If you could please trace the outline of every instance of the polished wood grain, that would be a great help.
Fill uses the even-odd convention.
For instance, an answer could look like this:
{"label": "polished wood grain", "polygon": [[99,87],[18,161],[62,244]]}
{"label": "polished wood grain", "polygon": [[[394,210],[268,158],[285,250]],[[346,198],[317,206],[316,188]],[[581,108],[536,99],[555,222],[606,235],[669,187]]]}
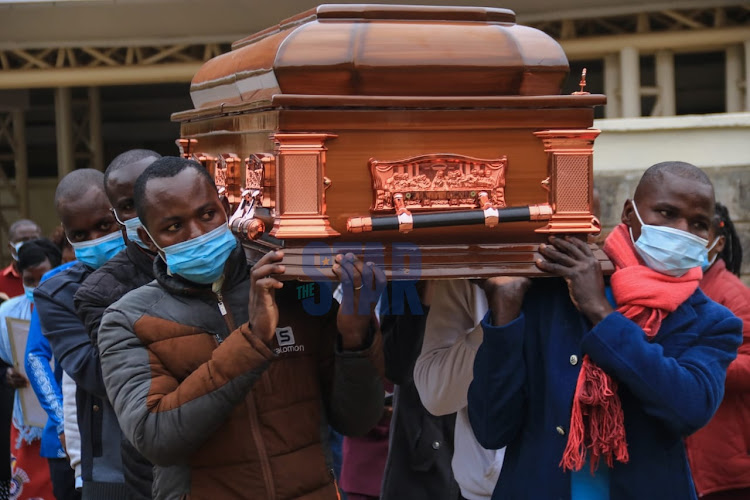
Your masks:
{"label": "polished wood grain", "polygon": [[[592,177],[590,166],[594,107],[606,103],[604,95],[559,95],[569,64],[559,44],[541,31],[516,24],[513,11],[493,8],[348,4],[319,6],[236,42],[232,51],[207,62],[195,76],[190,87],[195,109],[176,112],[171,118],[181,124],[181,138],[195,140],[195,151],[214,157],[231,153],[243,159],[259,154],[274,155],[274,193],[263,193],[262,199],[275,198],[277,213],[256,242],[247,234],[243,245],[252,260],[274,247],[286,249],[287,278],[311,279],[310,274],[332,278],[329,262],[324,265],[325,254],[349,250],[363,257],[374,256],[384,266],[390,279],[482,278],[500,274],[541,276],[534,262],[547,235],[538,230],[570,231],[585,239]],[[504,194],[507,206],[545,205],[551,213],[560,199],[574,209],[565,220],[503,223],[491,228],[483,225],[353,233],[346,230],[349,218],[371,216],[375,194],[369,161],[394,162],[423,155],[457,155],[476,158],[507,158]],[[546,179],[560,171],[566,182],[581,184],[569,197],[557,179]],[[596,255],[606,272],[613,270],[605,255],[598,249]],[[239,199],[245,177],[241,177],[230,198]],[[420,269],[405,274],[404,258]],[[305,220],[316,220],[318,232],[306,227]],[[573,169],[585,178],[578,182]]]}

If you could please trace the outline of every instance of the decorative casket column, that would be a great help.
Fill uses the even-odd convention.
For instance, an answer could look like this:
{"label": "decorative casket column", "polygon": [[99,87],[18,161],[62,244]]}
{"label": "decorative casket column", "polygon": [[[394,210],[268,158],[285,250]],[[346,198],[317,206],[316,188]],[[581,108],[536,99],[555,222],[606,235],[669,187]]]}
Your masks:
{"label": "decorative casket column", "polygon": [[598,233],[601,229],[600,221],[592,214],[593,200],[593,144],[600,131],[595,129],[574,129],[570,130],[546,130],[533,133],[542,140],[548,157],[548,177],[544,182],[545,187],[549,192],[549,201],[554,213],[546,226],[535,231],[545,233],[574,233],[589,232]]}
{"label": "decorative casket column", "polygon": [[275,143],[276,163],[277,167],[276,198],[277,217],[271,235],[279,239],[292,238],[316,239],[338,236],[341,234],[331,228],[326,214],[325,191],[330,186],[330,181],[325,175],[326,154],[325,141],[336,136],[332,134],[316,133],[276,133],[271,136]]}

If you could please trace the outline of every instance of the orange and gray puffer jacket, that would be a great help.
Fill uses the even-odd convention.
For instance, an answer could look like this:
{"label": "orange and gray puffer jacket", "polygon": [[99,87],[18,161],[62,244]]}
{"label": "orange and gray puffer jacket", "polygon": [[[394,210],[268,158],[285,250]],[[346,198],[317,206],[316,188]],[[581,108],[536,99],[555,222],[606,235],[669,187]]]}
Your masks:
{"label": "orange and gray puffer jacket", "polygon": [[[126,437],[154,465],[154,499],[336,499],[336,491],[323,436],[329,424],[345,435],[362,435],[377,423],[383,412],[381,332],[373,326],[363,351],[341,351],[336,326],[337,303],[322,315],[309,315],[298,297],[297,282],[286,282],[276,296],[280,318],[275,338],[267,345],[256,336],[248,322],[249,279],[244,255],[239,245],[225,265],[225,278],[220,293],[167,274],[165,263],[158,257],[154,265],[156,280],[127,294],[106,311],[99,332],[99,350],[106,389]],[[318,301],[328,287],[316,285]]]}

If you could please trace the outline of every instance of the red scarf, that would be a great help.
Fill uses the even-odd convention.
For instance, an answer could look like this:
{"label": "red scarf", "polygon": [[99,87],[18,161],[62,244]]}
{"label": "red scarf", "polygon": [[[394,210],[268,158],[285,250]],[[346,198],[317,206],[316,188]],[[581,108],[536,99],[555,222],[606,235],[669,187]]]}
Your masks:
{"label": "red scarf", "polygon": [[[587,450],[591,452],[591,471],[595,470],[603,457],[609,467],[613,467],[613,459],[625,464],[629,461],[621,402],[617,392],[617,383],[585,355],[581,367],[574,394],[569,435],[561,463],[564,470],[580,470],[585,463]],[[619,224],[606,240],[603,249],[615,266],[615,271],[611,278],[612,291],[620,313],[640,326],[650,341],[655,337],[664,318],[692,295],[697,288],[702,275],[701,268],[694,268],[681,277],[673,277],[655,271],[645,266],[639,258],[630,238],[627,225]]]}

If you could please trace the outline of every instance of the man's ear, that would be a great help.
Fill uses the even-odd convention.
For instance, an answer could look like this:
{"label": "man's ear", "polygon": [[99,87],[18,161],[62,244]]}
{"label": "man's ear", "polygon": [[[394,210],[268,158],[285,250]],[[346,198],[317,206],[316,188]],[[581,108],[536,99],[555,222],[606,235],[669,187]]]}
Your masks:
{"label": "man's ear", "polygon": [[633,204],[631,199],[627,199],[624,204],[623,209],[621,216],[621,222],[625,224],[629,227],[631,226],[631,217],[633,214]]}
{"label": "man's ear", "polygon": [[147,246],[149,250],[155,254],[158,253],[158,249],[154,243],[149,235],[143,227],[138,227],[137,232],[142,242]]}

